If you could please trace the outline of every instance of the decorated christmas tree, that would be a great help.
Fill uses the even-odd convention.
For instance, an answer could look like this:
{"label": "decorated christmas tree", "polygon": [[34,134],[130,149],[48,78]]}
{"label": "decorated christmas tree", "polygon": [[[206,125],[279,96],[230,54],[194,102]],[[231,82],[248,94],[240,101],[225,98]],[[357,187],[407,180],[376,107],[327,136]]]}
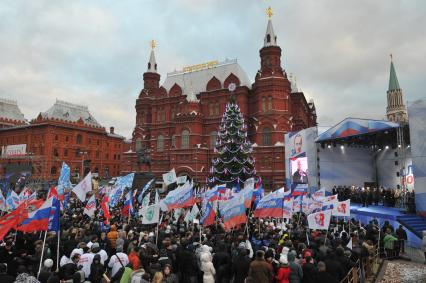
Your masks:
{"label": "decorated christmas tree", "polygon": [[239,107],[236,102],[235,98],[231,97],[231,101],[227,104],[219,129],[214,152],[218,155],[212,159],[212,166],[210,170],[209,184],[219,184],[236,185],[237,183],[241,184],[247,179],[255,176],[256,172],[255,167],[255,161],[251,154],[253,149],[251,144],[247,137],[247,128],[244,122],[244,119]]}

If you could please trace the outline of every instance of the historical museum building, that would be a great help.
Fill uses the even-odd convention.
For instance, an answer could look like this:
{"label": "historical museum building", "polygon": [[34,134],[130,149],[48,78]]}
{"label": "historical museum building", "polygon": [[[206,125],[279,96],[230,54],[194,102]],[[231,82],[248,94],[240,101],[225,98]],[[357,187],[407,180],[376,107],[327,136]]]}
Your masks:
{"label": "historical museum building", "polygon": [[248,128],[248,137],[253,144],[257,174],[262,177],[264,188],[269,189],[283,185],[285,176],[284,155],[284,133],[295,131],[316,125],[316,113],[313,101],[307,101],[303,92],[299,92],[281,65],[281,49],[277,42],[277,37],[274,32],[271,19],[269,19],[263,45],[259,52],[260,58],[260,65],[253,84],[236,60],[214,61],[185,68],[181,71],[169,72],[161,86],[154,52],[155,42],[151,52],[147,70],[143,75],[144,86],[136,101],[136,124],[133,132],[131,150],[125,153],[124,169],[123,173],[134,171],[152,172],[158,177],[175,167],[177,175],[187,175],[205,184],[211,164],[211,158],[215,156],[214,149],[218,128],[226,105],[229,101],[231,93],[235,96],[243,114]]}
{"label": "historical museum building", "polygon": [[0,100],[0,120],[2,124],[0,128],[0,146],[2,150],[0,158],[0,179],[21,171],[31,171],[32,179],[47,180],[57,180],[63,161],[70,166],[73,177],[78,178],[82,173],[86,174],[89,170],[93,173],[97,173],[100,177],[117,176],[122,169],[120,166],[122,162],[123,152],[128,150],[124,137],[114,133],[113,126],[108,133],[96,120],[91,114],[86,106],[78,105],[59,100],[45,112],[40,113],[33,121],[26,122],[24,115],[20,112],[16,102],[8,100]]}

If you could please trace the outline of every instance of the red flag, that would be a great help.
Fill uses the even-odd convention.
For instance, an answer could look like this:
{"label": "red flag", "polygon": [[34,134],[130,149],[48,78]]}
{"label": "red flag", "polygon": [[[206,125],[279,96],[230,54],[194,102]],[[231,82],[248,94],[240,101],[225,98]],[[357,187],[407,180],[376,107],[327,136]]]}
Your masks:
{"label": "red flag", "polygon": [[109,199],[107,195],[105,195],[102,200],[101,203],[101,208],[102,206],[104,216],[107,221],[109,221],[110,218],[109,205],[108,206]]}
{"label": "red flag", "polygon": [[25,207],[25,203],[20,204],[15,210],[7,214],[0,218],[0,240],[2,240],[8,233],[12,228],[16,228],[20,222],[22,222],[26,217],[27,213]]}
{"label": "red flag", "polygon": [[59,199],[57,189],[56,191],[56,187],[51,187],[49,191],[49,193],[47,199],[51,198],[52,197],[57,197],[55,198]]}

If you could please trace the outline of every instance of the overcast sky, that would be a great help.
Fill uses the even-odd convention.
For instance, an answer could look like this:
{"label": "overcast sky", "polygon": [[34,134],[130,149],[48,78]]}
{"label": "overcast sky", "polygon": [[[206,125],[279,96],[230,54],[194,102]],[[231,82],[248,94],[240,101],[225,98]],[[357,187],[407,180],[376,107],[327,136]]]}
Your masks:
{"label": "overcast sky", "polygon": [[142,75],[146,68],[150,50],[149,41],[154,38],[158,43],[156,54],[159,71],[163,82],[167,73],[184,66],[235,57],[253,82],[259,66],[258,50],[262,47],[267,21],[265,10],[269,5],[274,9],[273,25],[283,52],[282,62],[285,71],[296,75],[299,88],[315,101],[320,125],[330,126],[349,116],[381,119],[385,116],[386,98],[389,76],[390,53],[393,53],[398,78],[407,102],[426,97],[426,1],[422,0],[345,0],[140,0],[100,1],[74,0],[36,1],[2,0],[0,6],[0,97],[16,99],[27,120],[35,118],[39,112],[44,112],[58,99],[87,105],[94,116],[104,127],[115,126],[118,133],[130,137],[135,121],[134,101],[143,85]]}

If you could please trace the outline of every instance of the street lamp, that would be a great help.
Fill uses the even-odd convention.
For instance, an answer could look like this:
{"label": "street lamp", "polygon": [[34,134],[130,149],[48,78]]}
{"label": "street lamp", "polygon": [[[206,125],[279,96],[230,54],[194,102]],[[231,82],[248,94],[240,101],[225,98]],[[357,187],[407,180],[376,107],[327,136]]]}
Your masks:
{"label": "street lamp", "polygon": [[196,144],[196,151],[195,162],[196,160],[195,169],[195,180],[197,183],[198,177],[198,149],[200,149],[201,145],[202,144]]}

